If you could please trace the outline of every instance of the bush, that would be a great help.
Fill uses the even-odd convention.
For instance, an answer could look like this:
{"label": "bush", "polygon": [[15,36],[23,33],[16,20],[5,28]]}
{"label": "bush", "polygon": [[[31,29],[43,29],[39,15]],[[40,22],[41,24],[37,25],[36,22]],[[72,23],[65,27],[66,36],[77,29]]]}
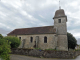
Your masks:
{"label": "bush", "polygon": [[7,40],[12,43],[10,44],[11,48],[15,48],[19,47],[19,46],[21,42],[18,37],[12,37],[8,36],[3,38]]}
{"label": "bush", "polygon": [[9,55],[10,57],[9,53],[11,52],[10,47],[10,43],[8,43],[8,41],[0,38],[0,58],[1,58],[5,60],[10,60]]}

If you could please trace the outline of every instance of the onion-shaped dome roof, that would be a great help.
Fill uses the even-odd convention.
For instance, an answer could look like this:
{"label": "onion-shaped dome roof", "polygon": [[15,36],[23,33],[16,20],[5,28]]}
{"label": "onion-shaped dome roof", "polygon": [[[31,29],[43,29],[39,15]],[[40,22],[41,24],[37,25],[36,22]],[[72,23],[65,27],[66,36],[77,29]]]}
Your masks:
{"label": "onion-shaped dome roof", "polygon": [[66,17],[65,13],[63,9],[60,9],[56,11],[55,14],[54,18],[52,19],[56,18],[61,17]]}

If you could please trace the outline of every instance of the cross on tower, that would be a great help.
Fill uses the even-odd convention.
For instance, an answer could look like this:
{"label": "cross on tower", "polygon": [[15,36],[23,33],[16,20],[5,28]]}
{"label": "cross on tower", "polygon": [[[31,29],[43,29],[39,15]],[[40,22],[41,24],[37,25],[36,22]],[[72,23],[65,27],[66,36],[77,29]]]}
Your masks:
{"label": "cross on tower", "polygon": [[61,9],[60,2],[60,0],[59,1],[59,9]]}

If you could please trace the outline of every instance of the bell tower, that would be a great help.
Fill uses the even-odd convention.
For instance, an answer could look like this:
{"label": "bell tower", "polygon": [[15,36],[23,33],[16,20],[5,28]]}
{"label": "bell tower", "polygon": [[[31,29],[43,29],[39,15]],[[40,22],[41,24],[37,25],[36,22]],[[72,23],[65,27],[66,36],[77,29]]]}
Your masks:
{"label": "bell tower", "polygon": [[65,13],[63,9],[60,9],[55,12],[55,16],[53,17],[54,21],[54,28],[58,29],[57,30],[58,41],[57,42],[57,49],[59,50],[68,51],[68,46],[67,33],[67,24],[66,26],[67,19],[67,15],[66,17]]}

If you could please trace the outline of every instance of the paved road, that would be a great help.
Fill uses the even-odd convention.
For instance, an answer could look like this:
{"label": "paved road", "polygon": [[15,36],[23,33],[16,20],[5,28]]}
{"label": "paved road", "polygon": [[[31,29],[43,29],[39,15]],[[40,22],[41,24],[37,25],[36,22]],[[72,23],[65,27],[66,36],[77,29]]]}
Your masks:
{"label": "paved road", "polygon": [[79,56],[75,59],[57,59],[45,58],[39,58],[26,56],[20,55],[13,55],[13,54],[10,56],[10,60],[80,60],[80,56]]}

